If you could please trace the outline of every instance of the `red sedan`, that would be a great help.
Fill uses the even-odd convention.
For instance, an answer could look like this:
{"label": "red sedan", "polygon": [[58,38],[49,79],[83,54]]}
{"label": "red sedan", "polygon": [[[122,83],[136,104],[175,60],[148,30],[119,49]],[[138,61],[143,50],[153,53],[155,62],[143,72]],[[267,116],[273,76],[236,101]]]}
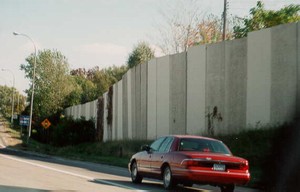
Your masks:
{"label": "red sedan", "polygon": [[171,136],[161,137],[154,141],[150,146],[146,145],[142,147],[143,151],[139,152],[132,156],[128,165],[129,170],[131,173],[131,178],[133,183],[141,183],[143,177],[155,178],[163,180],[163,184],[166,189],[170,189],[177,184],[182,184],[186,186],[191,186],[195,183],[200,184],[208,184],[220,187],[222,192],[233,192],[235,185],[243,185],[248,183],[250,179],[249,166],[248,161],[242,158],[233,156],[227,146],[220,141],[211,138],[196,136],[184,135],[175,135]]}

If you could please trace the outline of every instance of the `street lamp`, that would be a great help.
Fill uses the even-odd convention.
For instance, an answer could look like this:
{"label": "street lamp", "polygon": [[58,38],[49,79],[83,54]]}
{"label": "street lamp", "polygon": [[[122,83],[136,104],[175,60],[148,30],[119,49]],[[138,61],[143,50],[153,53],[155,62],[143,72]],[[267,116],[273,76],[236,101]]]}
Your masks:
{"label": "street lamp", "polygon": [[12,106],[11,119],[11,123],[13,123],[14,108],[14,95],[15,81],[15,76],[13,72],[11,70],[2,68],[1,70],[3,71],[7,71],[11,73],[13,77],[13,82],[12,97]]}
{"label": "street lamp", "polygon": [[34,65],[33,70],[32,87],[32,92],[31,97],[30,114],[29,127],[29,131],[27,141],[27,143],[31,135],[32,119],[33,105],[34,95],[35,81],[35,77],[36,61],[37,54],[36,51],[36,46],[33,40],[34,39],[31,39],[28,35],[16,32],[13,32],[13,35],[20,35],[24,36],[30,40],[33,44],[35,53],[34,54]]}

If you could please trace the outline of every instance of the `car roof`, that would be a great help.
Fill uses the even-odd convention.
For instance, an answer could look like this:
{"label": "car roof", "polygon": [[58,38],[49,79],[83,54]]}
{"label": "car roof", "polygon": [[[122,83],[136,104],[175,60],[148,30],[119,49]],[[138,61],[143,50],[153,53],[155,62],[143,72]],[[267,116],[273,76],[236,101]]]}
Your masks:
{"label": "car roof", "polygon": [[201,136],[193,135],[171,135],[169,136],[175,137],[180,139],[183,138],[189,138],[204,139],[217,141],[221,141],[213,138]]}

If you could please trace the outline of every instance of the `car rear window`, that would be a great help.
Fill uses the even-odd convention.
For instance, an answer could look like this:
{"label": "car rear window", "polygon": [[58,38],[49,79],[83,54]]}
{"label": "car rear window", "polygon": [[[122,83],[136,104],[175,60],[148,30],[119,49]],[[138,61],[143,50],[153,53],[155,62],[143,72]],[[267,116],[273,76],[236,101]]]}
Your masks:
{"label": "car rear window", "polygon": [[222,142],[213,140],[206,139],[192,138],[184,138],[180,140],[179,152],[180,151],[190,151],[209,152],[214,153],[231,154],[231,153],[228,149]]}

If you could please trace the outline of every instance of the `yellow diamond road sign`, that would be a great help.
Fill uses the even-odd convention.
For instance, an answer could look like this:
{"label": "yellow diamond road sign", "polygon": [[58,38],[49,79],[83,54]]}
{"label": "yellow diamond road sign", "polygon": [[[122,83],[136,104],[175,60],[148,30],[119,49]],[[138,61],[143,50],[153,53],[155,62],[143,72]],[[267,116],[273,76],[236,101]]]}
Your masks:
{"label": "yellow diamond road sign", "polygon": [[46,119],[41,123],[44,128],[47,129],[51,126],[51,124],[49,120],[47,119]]}

